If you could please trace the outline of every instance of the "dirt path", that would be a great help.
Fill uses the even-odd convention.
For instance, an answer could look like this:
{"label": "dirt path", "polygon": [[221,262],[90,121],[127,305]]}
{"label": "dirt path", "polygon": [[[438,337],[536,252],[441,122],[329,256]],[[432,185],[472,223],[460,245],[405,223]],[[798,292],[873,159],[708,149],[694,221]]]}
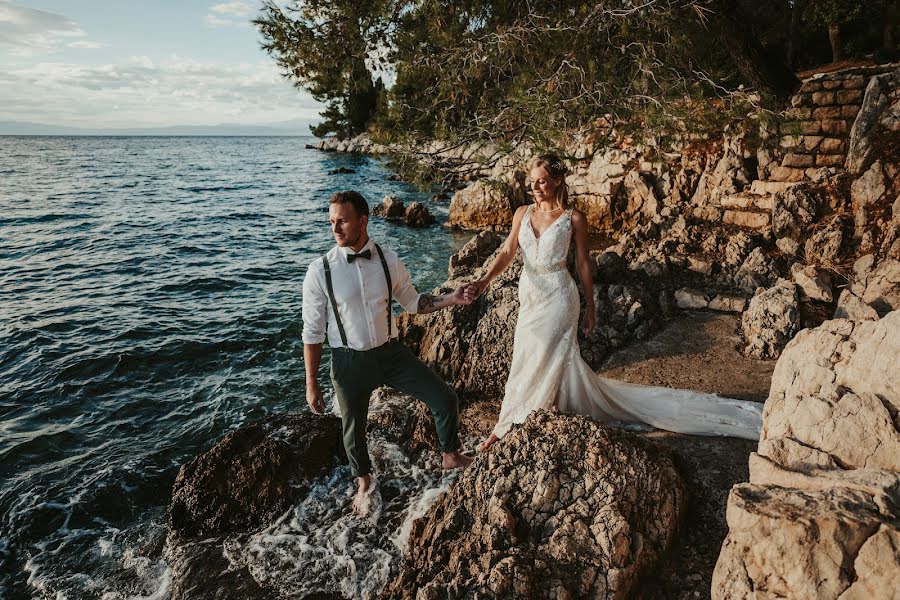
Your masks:
{"label": "dirt path", "polygon": [[[728,492],[734,484],[748,479],[747,458],[756,447],[756,442],[731,438],[692,436],[658,432],[645,435],[672,449],[690,494],[688,512],[679,537],[665,563],[645,585],[642,599],[675,598],[679,599],[710,598],[711,579],[720,548],[727,532],[725,513]],[[683,312],[651,339],[628,347],[612,356],[600,372],[603,376],[643,384],[686,388],[715,393],[725,396],[763,402],[767,396],[775,361],[750,360],[739,354],[738,317],[706,312]]]}

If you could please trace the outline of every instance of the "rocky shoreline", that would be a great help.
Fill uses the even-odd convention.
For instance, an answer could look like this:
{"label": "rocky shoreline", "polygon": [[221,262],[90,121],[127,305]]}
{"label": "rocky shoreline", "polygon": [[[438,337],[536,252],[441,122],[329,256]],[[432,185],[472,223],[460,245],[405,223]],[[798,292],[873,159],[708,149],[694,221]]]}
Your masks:
{"label": "rocky shoreline", "polygon": [[[890,597],[900,573],[900,309],[900,68],[841,72],[809,78],[791,102],[788,121],[776,128],[751,119],[715,140],[679,139],[666,145],[623,139],[601,154],[590,154],[587,143],[571,145],[571,194],[595,231],[613,234],[614,246],[593,252],[594,290],[599,328],[579,341],[584,359],[606,375],[640,383],[692,388],[766,402],[761,442],[614,430],[582,417],[537,412],[467,470],[444,481],[431,475],[435,436],[427,408],[386,389],[375,393],[369,429],[381,451],[375,466],[387,475],[376,523],[361,523],[341,517],[348,501],[336,420],[305,415],[283,415],[236,431],[181,470],[173,493],[166,550],[174,576],[173,598],[383,597],[412,598],[865,598]],[[498,278],[473,305],[400,319],[403,341],[460,392],[462,433],[470,447],[491,430],[508,372],[518,301],[519,261]],[[444,291],[479,276],[495,254],[516,207],[528,201],[523,148],[486,168],[451,200],[449,226],[480,230],[449,262]],[[379,153],[390,149],[340,141],[333,150]],[[383,205],[385,215],[409,222],[409,208]]]}

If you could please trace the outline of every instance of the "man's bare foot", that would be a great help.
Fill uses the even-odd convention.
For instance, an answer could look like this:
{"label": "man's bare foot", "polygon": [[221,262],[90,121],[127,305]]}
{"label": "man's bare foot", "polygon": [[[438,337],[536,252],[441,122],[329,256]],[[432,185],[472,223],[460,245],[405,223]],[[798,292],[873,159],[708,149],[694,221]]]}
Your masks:
{"label": "man's bare foot", "polygon": [[360,516],[366,516],[371,508],[371,501],[370,497],[373,489],[373,484],[371,474],[358,478],[359,485],[358,490],[353,502],[353,512]]}
{"label": "man's bare foot", "polygon": [[464,455],[457,451],[448,453],[446,452],[442,453],[442,470],[448,470],[468,467],[474,460],[475,458]]}
{"label": "man's bare foot", "polygon": [[493,444],[497,442],[499,438],[493,433],[479,446],[478,450],[481,452],[487,451]]}

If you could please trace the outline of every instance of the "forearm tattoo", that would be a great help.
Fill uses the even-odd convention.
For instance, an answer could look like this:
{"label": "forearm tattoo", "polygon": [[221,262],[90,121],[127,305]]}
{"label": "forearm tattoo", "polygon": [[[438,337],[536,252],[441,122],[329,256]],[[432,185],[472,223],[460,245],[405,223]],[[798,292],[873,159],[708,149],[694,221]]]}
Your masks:
{"label": "forearm tattoo", "polygon": [[421,295],[418,301],[418,312],[425,312],[429,310],[429,309],[434,310],[437,306],[437,302],[443,298],[443,296],[439,296],[437,297],[430,294],[421,294]]}

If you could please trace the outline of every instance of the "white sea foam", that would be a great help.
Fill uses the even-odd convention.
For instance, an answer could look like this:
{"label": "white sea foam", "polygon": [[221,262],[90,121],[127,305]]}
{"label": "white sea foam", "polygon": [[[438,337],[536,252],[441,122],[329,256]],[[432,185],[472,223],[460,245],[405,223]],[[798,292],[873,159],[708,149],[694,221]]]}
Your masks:
{"label": "white sea foam", "polygon": [[347,467],[340,467],[316,482],[305,499],[269,527],[247,538],[229,540],[226,544],[226,555],[235,566],[244,565],[260,584],[286,597],[302,597],[313,592],[336,593],[348,598],[372,598],[383,588],[404,552],[413,521],[425,513],[456,476],[441,473],[438,454],[426,452],[416,462],[406,456],[400,447],[373,434],[369,441],[377,489],[373,494],[371,511],[364,517],[353,515],[351,505],[355,492],[355,482]]}

